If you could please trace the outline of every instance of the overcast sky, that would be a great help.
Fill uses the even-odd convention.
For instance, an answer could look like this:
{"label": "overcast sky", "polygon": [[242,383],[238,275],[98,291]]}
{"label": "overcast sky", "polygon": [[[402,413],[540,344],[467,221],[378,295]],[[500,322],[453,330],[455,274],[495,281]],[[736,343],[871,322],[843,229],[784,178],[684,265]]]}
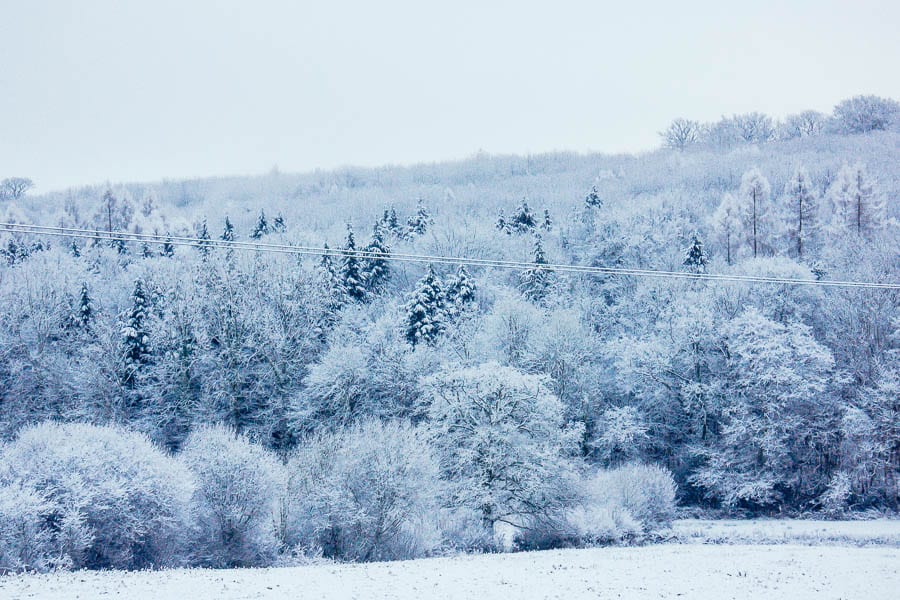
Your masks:
{"label": "overcast sky", "polygon": [[760,110],[776,116],[811,108],[829,112],[837,101],[860,92],[900,98],[900,2],[889,0],[746,1],[735,7],[731,1],[509,1],[232,1],[216,0],[78,1],[0,0],[0,176],[31,176],[42,191],[92,183],[267,172],[276,165],[283,172],[340,166],[423,162],[466,157],[480,150],[492,153],[533,153],[557,150],[637,151],[658,145],[657,132],[676,116],[712,121],[723,114]]}

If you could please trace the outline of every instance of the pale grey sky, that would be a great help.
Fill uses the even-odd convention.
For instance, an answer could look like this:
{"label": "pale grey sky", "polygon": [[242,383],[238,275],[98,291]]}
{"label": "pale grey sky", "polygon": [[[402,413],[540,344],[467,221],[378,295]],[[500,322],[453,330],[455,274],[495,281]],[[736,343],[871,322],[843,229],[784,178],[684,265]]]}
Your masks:
{"label": "pale grey sky", "polygon": [[724,114],[760,110],[776,116],[811,108],[829,112],[837,101],[860,92],[900,98],[900,3],[895,0],[745,1],[528,1],[262,1],[191,0],[101,1],[0,0],[0,176],[31,176],[42,191],[89,183],[265,172],[276,165],[285,172],[354,164],[412,163],[465,157],[477,151],[526,153],[559,150],[636,151],[657,146],[657,132],[677,115],[710,121]]}

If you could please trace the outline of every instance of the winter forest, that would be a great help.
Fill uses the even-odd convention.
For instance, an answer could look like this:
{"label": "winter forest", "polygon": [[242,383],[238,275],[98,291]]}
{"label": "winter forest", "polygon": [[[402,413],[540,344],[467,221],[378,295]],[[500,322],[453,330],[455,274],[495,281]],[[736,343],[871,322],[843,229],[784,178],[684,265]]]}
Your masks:
{"label": "winter forest", "polygon": [[860,95],[843,101],[829,115],[810,111],[778,120],[760,113],[734,115],[709,124],[677,119],[661,132],[661,148],[641,155],[476,155],[460,162],[153,183],[117,183],[37,195],[26,178],[3,173],[0,217],[0,573],[32,569],[276,565],[309,555],[352,561],[410,558],[453,550],[484,551],[610,544],[657,535],[679,511],[725,516],[896,513],[900,500],[900,104],[889,99]]}

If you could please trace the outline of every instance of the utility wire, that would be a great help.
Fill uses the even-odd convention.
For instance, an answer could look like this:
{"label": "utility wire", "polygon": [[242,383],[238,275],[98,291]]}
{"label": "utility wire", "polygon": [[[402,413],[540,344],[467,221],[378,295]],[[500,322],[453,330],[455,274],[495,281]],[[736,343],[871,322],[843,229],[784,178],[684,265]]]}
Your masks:
{"label": "utility wire", "polygon": [[541,269],[582,274],[643,276],[678,279],[819,286],[892,290],[900,290],[900,283],[835,280],[799,279],[760,276],[712,273],[699,273],[614,267],[556,264],[551,263],[538,265],[534,263],[508,260],[398,253],[387,254],[363,250],[328,249],[298,245],[269,243],[258,241],[229,241],[218,239],[205,239],[194,237],[95,230],[67,227],[0,222],[0,232],[19,233],[31,235],[42,235],[82,239],[169,244],[176,246],[205,247],[312,256],[353,256],[364,259],[377,259],[402,262],[462,265],[521,270]]}

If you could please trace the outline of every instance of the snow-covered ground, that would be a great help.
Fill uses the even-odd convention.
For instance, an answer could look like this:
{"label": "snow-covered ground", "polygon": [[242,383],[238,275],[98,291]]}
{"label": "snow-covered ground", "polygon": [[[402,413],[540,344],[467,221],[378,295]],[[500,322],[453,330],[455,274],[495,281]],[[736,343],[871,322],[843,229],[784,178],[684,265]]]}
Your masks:
{"label": "snow-covered ground", "polygon": [[122,598],[132,600],[167,599],[208,600],[299,598],[416,600],[421,599],[484,599],[557,598],[566,600],[607,598],[632,599],[642,598],[783,599],[896,599],[900,585],[900,548],[879,546],[863,547],[843,546],[663,544],[655,546],[552,551],[496,555],[465,556],[389,563],[353,564],[324,564],[287,568],[229,570],[177,570],[157,572],[81,572],[46,575],[0,577],[0,599]]}

